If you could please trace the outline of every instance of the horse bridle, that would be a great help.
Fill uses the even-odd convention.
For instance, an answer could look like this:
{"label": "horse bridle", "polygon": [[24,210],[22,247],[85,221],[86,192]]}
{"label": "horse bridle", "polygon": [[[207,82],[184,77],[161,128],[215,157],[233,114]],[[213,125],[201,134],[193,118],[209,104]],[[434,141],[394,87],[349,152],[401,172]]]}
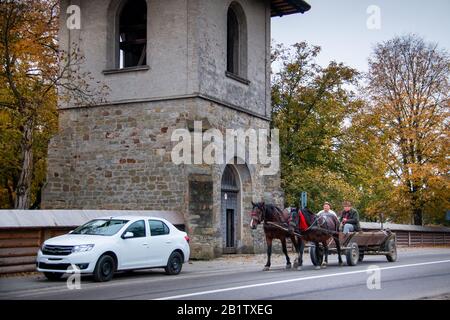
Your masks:
{"label": "horse bridle", "polygon": [[[253,227],[253,221],[257,221],[258,223],[256,224],[263,223],[266,225],[268,224],[266,220],[266,206],[263,202],[263,204],[258,203],[254,204],[252,202],[253,206],[253,209],[251,213],[252,220],[250,226],[252,229]],[[283,221],[282,213],[279,209],[278,211],[275,207],[275,215],[278,217],[279,221]],[[255,207],[261,212],[260,215],[256,214],[254,208],[255,210]],[[257,217],[257,219],[254,218]]]}
{"label": "horse bridle", "polygon": [[[253,204],[253,206],[251,214],[252,219],[251,222],[250,227],[253,228],[253,221],[257,221],[256,225],[261,223],[265,223],[265,213],[266,209],[265,206],[261,206],[257,203],[258,204]],[[255,206],[260,212],[259,216],[255,211]],[[257,219],[254,218],[256,217]]]}

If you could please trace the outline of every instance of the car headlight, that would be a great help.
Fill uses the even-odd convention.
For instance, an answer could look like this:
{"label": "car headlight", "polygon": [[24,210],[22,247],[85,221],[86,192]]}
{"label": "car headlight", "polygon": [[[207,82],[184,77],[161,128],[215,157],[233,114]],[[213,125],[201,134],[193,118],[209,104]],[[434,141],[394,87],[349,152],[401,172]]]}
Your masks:
{"label": "car headlight", "polygon": [[94,244],[89,244],[85,245],[77,245],[73,247],[72,252],[86,252],[92,250],[94,246]]}

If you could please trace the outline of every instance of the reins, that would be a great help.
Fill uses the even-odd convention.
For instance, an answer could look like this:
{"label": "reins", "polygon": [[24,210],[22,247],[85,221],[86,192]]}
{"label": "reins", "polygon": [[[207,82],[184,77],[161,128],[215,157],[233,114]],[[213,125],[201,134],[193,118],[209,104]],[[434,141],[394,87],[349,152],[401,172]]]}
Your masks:
{"label": "reins", "polygon": [[[294,231],[293,232],[296,236],[301,237],[303,237],[302,233],[303,234],[310,230],[312,228],[317,224],[320,217],[316,217],[309,227],[303,231],[301,231],[299,230],[298,232]],[[264,219],[264,224],[274,226],[287,232],[288,233],[290,233],[289,229],[277,223],[270,221],[265,221]],[[339,232],[337,232],[323,228],[319,226],[317,226],[316,229],[327,233],[333,234],[337,234]],[[304,214],[303,211],[302,214]]]}

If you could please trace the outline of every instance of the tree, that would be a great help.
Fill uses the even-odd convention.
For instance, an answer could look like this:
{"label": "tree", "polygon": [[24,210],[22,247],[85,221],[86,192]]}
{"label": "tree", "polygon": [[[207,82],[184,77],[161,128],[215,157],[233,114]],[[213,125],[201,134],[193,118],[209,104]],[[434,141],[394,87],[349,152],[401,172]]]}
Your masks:
{"label": "tree", "polygon": [[1,156],[2,166],[0,181],[3,191],[0,196],[7,196],[9,204],[15,208],[25,209],[39,205],[39,194],[44,181],[48,140],[57,129],[57,103],[59,99],[87,104],[104,99],[107,87],[98,83],[93,86],[89,84],[92,79],[88,72],[79,72],[83,57],[74,45],[72,52],[64,52],[58,49],[57,35],[59,24],[59,8],[57,0],[49,0],[35,1],[31,0],[15,1],[1,0],[0,11],[0,134],[0,143],[3,148]]}
{"label": "tree", "polygon": [[303,42],[294,45],[289,49],[278,45],[273,52],[273,60],[280,70],[272,76],[272,102],[273,106],[272,125],[280,130],[280,140],[282,185],[285,191],[287,204],[297,204],[299,193],[307,190],[309,194],[309,202],[314,210],[319,210],[324,200],[330,201],[337,204],[346,199],[358,200],[359,193],[356,187],[350,184],[349,180],[354,173],[349,169],[348,156],[344,152],[345,135],[347,130],[346,125],[351,123],[351,118],[359,109],[362,103],[351,89],[357,84],[359,72],[340,63],[332,62],[324,69],[315,63],[315,59],[320,52],[320,48]]}
{"label": "tree", "polygon": [[448,132],[449,108],[450,99],[449,92],[450,60],[448,53],[432,43],[427,43],[416,35],[406,35],[378,44],[369,60],[369,71],[367,75],[367,92],[369,102],[365,110],[366,128],[383,148],[380,156],[388,167],[388,172],[396,181],[396,187],[392,197],[398,201],[397,206],[402,211],[411,213],[414,224],[421,225],[425,222],[437,222],[442,221],[445,211],[449,206],[448,154],[449,146]]}
{"label": "tree", "polygon": [[387,174],[389,169],[382,156],[384,152],[377,138],[370,129],[372,126],[372,119],[366,115],[366,100],[352,117],[351,124],[346,129],[342,139],[341,149],[344,156],[347,169],[351,174],[347,176],[347,181],[358,190],[359,196],[358,210],[363,213],[364,218],[369,221],[378,221],[381,214],[389,221],[394,222],[406,222],[404,214],[407,211],[402,210],[400,204],[402,203],[398,198],[393,196],[396,186],[396,181],[392,176]]}

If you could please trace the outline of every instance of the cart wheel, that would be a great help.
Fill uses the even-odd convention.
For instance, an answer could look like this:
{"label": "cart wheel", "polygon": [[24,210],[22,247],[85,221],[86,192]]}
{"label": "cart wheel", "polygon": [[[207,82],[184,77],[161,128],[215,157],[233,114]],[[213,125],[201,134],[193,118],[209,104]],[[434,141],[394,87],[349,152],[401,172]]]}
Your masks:
{"label": "cart wheel", "polygon": [[364,250],[360,250],[359,253],[359,255],[358,262],[362,262],[364,258]]}
{"label": "cart wheel", "polygon": [[323,250],[321,250],[321,248],[314,245],[315,246],[310,247],[310,257],[312,262],[314,266],[320,266],[322,265],[323,257]]}
{"label": "cart wheel", "polygon": [[386,245],[386,251],[390,252],[386,256],[388,262],[395,262],[397,259],[397,252],[395,238],[390,238],[392,239],[389,239]]}
{"label": "cart wheel", "polygon": [[359,250],[358,246],[356,242],[352,242],[349,249],[347,249],[346,254],[346,259],[347,263],[349,266],[353,266],[357,265],[359,257]]}

